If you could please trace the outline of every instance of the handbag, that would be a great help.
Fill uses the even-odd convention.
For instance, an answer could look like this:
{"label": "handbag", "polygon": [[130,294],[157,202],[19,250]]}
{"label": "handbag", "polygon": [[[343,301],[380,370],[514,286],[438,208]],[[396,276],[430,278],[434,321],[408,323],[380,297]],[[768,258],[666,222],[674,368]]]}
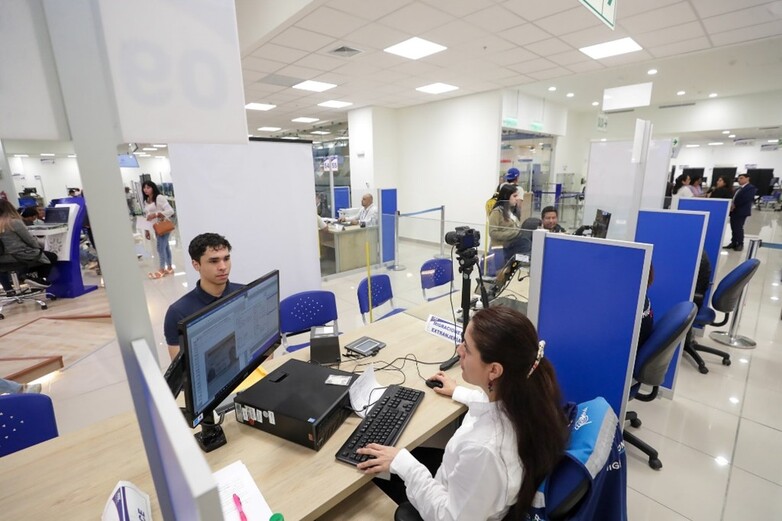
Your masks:
{"label": "handbag", "polygon": [[166,219],[157,222],[152,225],[157,236],[161,236],[171,233],[175,228],[175,224],[170,220]]}

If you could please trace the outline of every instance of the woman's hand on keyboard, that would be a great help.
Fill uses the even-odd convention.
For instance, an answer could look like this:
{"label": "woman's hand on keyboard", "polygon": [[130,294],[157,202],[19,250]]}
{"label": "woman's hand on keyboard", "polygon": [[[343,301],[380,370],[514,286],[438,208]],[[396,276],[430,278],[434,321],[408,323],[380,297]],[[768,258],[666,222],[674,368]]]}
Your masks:
{"label": "woman's hand on keyboard", "polygon": [[375,474],[385,472],[390,472],[390,466],[392,461],[400,450],[399,448],[375,444],[368,444],[367,446],[356,451],[359,454],[370,456],[372,458],[358,464],[357,468],[362,471],[369,474]]}

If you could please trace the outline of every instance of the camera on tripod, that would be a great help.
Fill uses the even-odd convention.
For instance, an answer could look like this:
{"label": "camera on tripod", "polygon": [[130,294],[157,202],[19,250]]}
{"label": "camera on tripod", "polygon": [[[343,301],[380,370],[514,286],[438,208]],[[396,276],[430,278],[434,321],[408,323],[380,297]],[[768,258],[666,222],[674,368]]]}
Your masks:
{"label": "camera on tripod", "polygon": [[455,247],[457,251],[463,251],[473,248],[477,248],[480,244],[480,234],[478,231],[467,226],[459,226],[453,231],[446,233],[445,238],[446,243]]}

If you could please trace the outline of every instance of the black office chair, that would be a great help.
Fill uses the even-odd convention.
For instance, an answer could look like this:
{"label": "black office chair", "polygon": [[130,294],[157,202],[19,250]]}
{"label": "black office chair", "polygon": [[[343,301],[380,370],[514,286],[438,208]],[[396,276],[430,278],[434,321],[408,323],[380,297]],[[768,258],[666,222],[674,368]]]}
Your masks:
{"label": "black office chair", "polygon": [[541,227],[542,222],[540,218],[531,217],[524,220],[521,225],[521,245],[520,253],[526,254],[530,254],[532,249],[533,231]]}
{"label": "black office chair", "polygon": [[[654,327],[649,337],[637,350],[633,373],[634,382],[631,388],[629,398],[647,402],[655,399],[658,395],[659,387],[663,382],[676,348],[679,344],[685,338],[695,319],[697,308],[693,302],[685,301],[675,305],[661,318],[655,321]],[[640,449],[649,457],[649,466],[656,470],[662,469],[662,464],[655,449],[625,429],[623,437],[626,442]],[[627,411],[625,420],[630,422],[631,426],[637,428],[641,426],[641,421],[635,411]],[[639,392],[642,384],[652,386],[652,390],[646,395]]]}
{"label": "black office chair", "polygon": [[[0,296],[0,320],[6,318],[2,312],[4,307],[9,304],[22,304],[27,301],[35,301],[43,311],[48,308],[47,299],[54,300],[56,297],[44,289],[34,288],[21,284],[19,280],[19,273],[25,274],[31,267],[27,264],[19,262],[0,262],[0,273],[9,280],[11,284],[11,288],[5,291],[4,296]],[[0,258],[4,256],[6,250],[1,239],[0,242]]]}
{"label": "black office chair", "polygon": [[[744,289],[754,275],[760,265],[760,261],[756,259],[748,259],[729,272],[719,283],[711,298],[711,307],[706,303],[700,307],[694,321],[694,326],[721,326],[727,324],[731,312],[734,311]],[[698,344],[692,337],[692,331],[690,331],[685,344],[685,351],[696,363],[701,374],[708,374],[708,369],[699,352],[705,352],[722,357],[722,364],[727,366],[731,364],[729,352]],[[716,310],[725,314],[724,318],[716,323]]]}

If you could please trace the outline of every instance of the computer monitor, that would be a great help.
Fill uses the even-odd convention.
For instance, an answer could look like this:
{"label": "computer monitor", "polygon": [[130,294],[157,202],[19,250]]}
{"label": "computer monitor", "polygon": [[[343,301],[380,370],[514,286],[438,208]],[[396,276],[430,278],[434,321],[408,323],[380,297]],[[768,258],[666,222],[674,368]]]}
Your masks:
{"label": "computer monitor", "polygon": [[714,167],[712,170],[712,176],[710,186],[715,187],[718,178],[724,178],[726,182],[726,186],[731,187],[736,177],[737,167]]}
{"label": "computer monitor", "polygon": [[45,208],[44,222],[48,224],[66,224],[68,223],[70,208],[66,206],[62,207],[49,207]]}
{"label": "computer monitor", "polygon": [[219,426],[214,424],[213,410],[228,397],[243,380],[262,363],[280,342],[279,271],[274,270],[230,295],[219,300],[180,322],[182,359],[184,363],[185,417],[192,428],[202,424],[202,431],[194,435],[204,451],[208,452],[226,443],[225,438]]}
{"label": "computer monitor", "polygon": [[138,158],[133,154],[118,154],[118,161],[120,168],[139,168]]}
{"label": "computer monitor", "polygon": [[611,213],[600,209],[597,209],[595,219],[592,225],[592,237],[601,238],[606,238],[611,217]]}

